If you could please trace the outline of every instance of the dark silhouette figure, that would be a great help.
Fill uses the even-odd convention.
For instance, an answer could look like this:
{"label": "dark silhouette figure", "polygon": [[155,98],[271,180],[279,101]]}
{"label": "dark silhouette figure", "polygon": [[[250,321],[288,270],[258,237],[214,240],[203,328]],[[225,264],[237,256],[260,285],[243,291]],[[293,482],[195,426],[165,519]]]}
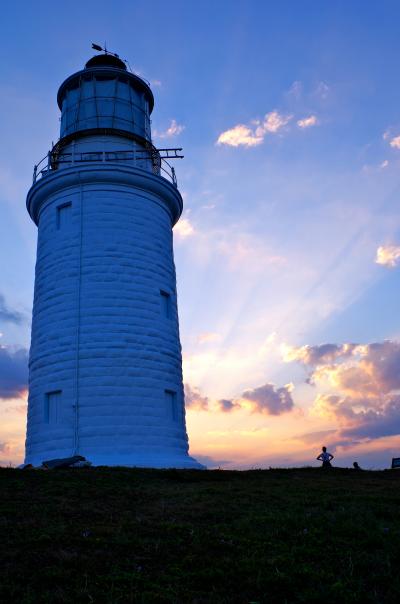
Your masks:
{"label": "dark silhouette figure", "polygon": [[359,465],[357,461],[356,461],[354,462],[353,463],[353,467],[354,469],[359,471],[363,469],[359,466]]}
{"label": "dark silhouette figure", "polygon": [[333,455],[328,452],[325,446],[322,447],[322,451],[320,454],[316,459],[320,461],[322,461],[322,467],[324,468],[328,468],[332,467],[331,465],[331,461],[334,457]]}

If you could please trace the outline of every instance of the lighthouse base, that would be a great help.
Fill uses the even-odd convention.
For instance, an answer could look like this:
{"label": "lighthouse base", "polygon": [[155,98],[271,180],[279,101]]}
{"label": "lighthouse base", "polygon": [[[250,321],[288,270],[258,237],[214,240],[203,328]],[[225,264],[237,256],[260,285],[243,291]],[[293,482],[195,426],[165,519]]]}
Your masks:
{"label": "lighthouse base", "polygon": [[[207,468],[188,455],[175,456],[158,454],[98,454],[92,455],[83,451],[78,453],[86,458],[94,466],[143,468],[164,469],[190,469],[203,470]],[[27,456],[25,460],[25,464],[31,464],[35,467],[40,467],[45,460],[52,458],[62,458],[71,456],[64,451],[60,452],[52,451],[50,456],[42,457]]]}
{"label": "lighthouse base", "polygon": [[86,458],[95,466],[102,466],[115,467],[119,466],[128,467],[150,468],[159,469],[197,469],[202,470],[207,468],[188,455],[176,457],[157,455],[117,455],[94,455]]}

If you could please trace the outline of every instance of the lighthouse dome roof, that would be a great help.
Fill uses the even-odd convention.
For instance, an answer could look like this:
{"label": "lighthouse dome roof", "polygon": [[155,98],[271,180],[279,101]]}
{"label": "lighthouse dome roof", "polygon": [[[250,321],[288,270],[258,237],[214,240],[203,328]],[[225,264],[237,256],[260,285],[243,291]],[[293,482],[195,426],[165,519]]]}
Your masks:
{"label": "lighthouse dome roof", "polygon": [[102,67],[112,67],[125,70],[126,72],[126,65],[124,61],[123,61],[117,56],[109,54],[100,54],[94,56],[86,62],[85,68]]}

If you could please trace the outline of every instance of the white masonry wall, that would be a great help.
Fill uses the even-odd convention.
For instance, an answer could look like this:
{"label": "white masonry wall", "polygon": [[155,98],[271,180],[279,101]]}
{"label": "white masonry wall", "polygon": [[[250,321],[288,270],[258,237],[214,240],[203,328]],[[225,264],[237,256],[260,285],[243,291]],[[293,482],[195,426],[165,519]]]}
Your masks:
{"label": "white masonry wall", "polygon": [[172,242],[172,224],[180,213],[180,195],[174,187],[163,179],[143,171],[102,165],[59,170],[41,179],[28,194],[28,208],[38,223],[38,241],[30,365],[30,384],[26,456],[26,462],[38,465],[45,459],[81,454],[95,464],[161,467],[201,467],[188,454],[188,440],[186,434],[175,273]]}

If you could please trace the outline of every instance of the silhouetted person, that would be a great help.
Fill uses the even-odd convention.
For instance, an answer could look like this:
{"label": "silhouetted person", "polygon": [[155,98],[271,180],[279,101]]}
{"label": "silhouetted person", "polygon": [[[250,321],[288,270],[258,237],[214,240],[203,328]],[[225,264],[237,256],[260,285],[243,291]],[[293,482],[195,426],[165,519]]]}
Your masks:
{"label": "silhouetted person", "polygon": [[332,467],[331,465],[331,461],[334,457],[332,454],[328,453],[326,447],[324,446],[322,447],[322,451],[320,454],[316,459],[320,461],[322,461],[322,467],[324,468],[328,468]]}
{"label": "silhouetted person", "polygon": [[354,462],[353,463],[353,467],[354,469],[359,471],[363,469],[359,466],[359,465],[357,461],[356,461]]}

